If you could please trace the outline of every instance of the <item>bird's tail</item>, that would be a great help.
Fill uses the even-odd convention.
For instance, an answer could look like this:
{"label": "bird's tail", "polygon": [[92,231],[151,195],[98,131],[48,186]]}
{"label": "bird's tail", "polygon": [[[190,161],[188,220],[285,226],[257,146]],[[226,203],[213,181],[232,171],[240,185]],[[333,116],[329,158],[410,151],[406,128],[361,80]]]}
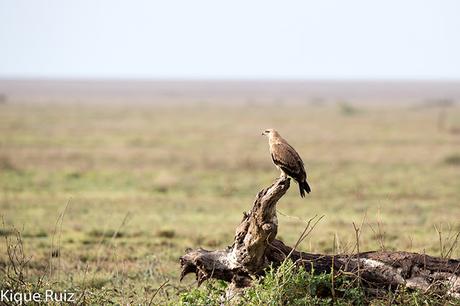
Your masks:
{"label": "bird's tail", "polygon": [[305,197],[305,190],[308,193],[312,192],[311,191],[311,189],[306,180],[302,182],[299,182],[299,188],[300,194],[302,198]]}

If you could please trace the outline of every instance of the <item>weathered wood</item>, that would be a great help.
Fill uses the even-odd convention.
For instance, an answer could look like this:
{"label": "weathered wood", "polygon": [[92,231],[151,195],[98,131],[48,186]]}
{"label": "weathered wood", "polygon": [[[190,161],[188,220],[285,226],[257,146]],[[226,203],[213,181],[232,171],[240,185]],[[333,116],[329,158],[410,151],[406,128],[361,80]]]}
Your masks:
{"label": "weathered wood", "polygon": [[213,251],[208,251],[201,248],[194,250],[187,250],[185,255],[180,258],[182,270],[181,273],[181,281],[187,273],[195,273],[199,285],[205,280],[209,278],[214,278],[229,281],[237,288],[248,287],[252,279],[250,275],[256,275],[261,274],[266,267],[271,263],[267,258],[268,245],[273,241],[277,233],[277,229],[278,223],[276,215],[276,203],[283,196],[290,186],[290,180],[286,178],[279,178],[269,187],[264,189],[258,193],[252,207],[251,211],[244,213],[243,219],[237,228],[233,244],[227,250]]}
{"label": "weathered wood", "polygon": [[[383,251],[377,252],[373,251],[350,255],[331,255],[315,254],[293,251],[290,258],[299,264],[303,265],[306,270],[310,272],[313,267],[315,273],[330,273],[332,270],[337,273],[344,272],[352,273],[359,276],[362,281],[364,286],[371,288],[386,289],[394,289],[401,285],[414,289],[426,290],[435,285],[443,285],[450,289],[447,293],[460,298],[460,260],[438,258],[423,254],[399,251],[389,252]],[[276,265],[280,264],[293,249],[285,245],[282,241],[274,240],[269,248],[267,252],[269,261]]]}
{"label": "weathered wood", "polygon": [[208,251],[201,248],[187,251],[180,259],[181,265],[181,280],[189,273],[195,273],[199,285],[207,279],[214,278],[230,282],[230,295],[250,285],[253,278],[262,275],[269,265],[279,266],[289,256],[291,260],[304,267],[309,272],[312,268],[315,273],[340,273],[347,272],[359,276],[364,287],[387,290],[403,285],[409,288],[426,290],[437,285],[447,286],[449,295],[460,297],[460,260],[438,258],[422,254],[403,252],[370,252],[348,255],[334,255],[314,254],[299,252],[286,245],[281,241],[276,239],[278,224],[276,213],[276,203],[286,192],[290,185],[290,179],[281,177],[276,180],[271,186],[260,191],[256,197],[251,211],[244,213],[243,219],[237,228],[233,244],[224,250]]}
{"label": "weathered wood", "polygon": [[280,178],[269,187],[259,192],[254,202],[252,210],[244,215],[243,219],[237,228],[233,245],[231,249],[231,257],[234,261],[234,265],[240,267],[242,270],[251,274],[256,274],[268,266],[269,263],[266,258],[266,251],[269,244],[273,241],[277,234],[278,222],[276,212],[276,204],[289,188],[290,184],[290,180],[285,178]]}

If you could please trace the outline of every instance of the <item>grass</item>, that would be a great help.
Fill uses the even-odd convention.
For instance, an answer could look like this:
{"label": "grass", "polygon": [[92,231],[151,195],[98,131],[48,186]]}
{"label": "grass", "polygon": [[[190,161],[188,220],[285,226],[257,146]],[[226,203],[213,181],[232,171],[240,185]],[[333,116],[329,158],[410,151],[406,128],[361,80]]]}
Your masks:
{"label": "grass", "polygon": [[[294,262],[287,260],[276,269],[270,267],[262,278],[255,280],[251,287],[243,291],[240,295],[232,298],[232,305],[269,305],[273,306],[284,305],[338,305],[342,306],[363,305],[406,305],[410,306],[427,305],[458,305],[458,299],[446,296],[446,288],[441,288],[424,293],[414,290],[409,290],[401,286],[392,292],[376,291],[370,291],[362,287],[353,276],[325,274],[315,275],[311,272],[306,272],[303,267],[297,269]],[[225,295],[226,283],[222,281],[208,281],[202,288],[195,288],[180,295],[178,305],[221,305],[221,297]]]}
{"label": "grass", "polygon": [[[414,108],[407,105],[353,105],[353,117],[336,105],[285,104],[281,107],[252,105],[243,106],[196,104],[180,106],[57,104],[12,103],[0,104],[0,211],[4,220],[0,233],[1,238],[11,238],[13,226],[21,232],[27,267],[24,277],[33,285],[43,277],[48,287],[85,292],[89,302],[148,303],[160,285],[170,280],[154,297],[156,301],[176,300],[179,293],[188,291],[196,285],[191,277],[180,283],[178,258],[187,247],[222,248],[230,244],[243,211],[248,210],[257,192],[271,183],[278,173],[271,163],[266,140],[259,135],[266,127],[276,127],[304,158],[313,192],[305,199],[301,199],[296,188],[291,188],[279,204],[279,236],[289,245],[295,244],[306,220],[315,215],[326,215],[314,231],[300,246],[301,251],[338,253],[351,251],[355,242],[353,226],[367,216],[360,238],[360,251],[384,248],[419,252],[439,256],[443,249],[434,225],[454,233],[460,230],[460,193],[457,160],[460,148],[457,135],[437,129],[438,113],[429,108]],[[452,127],[460,124],[460,107],[452,106],[446,120]],[[4,272],[9,263],[4,242],[0,247],[0,266]],[[460,255],[457,248],[451,255],[457,259]],[[376,234],[377,226],[383,234]]]}

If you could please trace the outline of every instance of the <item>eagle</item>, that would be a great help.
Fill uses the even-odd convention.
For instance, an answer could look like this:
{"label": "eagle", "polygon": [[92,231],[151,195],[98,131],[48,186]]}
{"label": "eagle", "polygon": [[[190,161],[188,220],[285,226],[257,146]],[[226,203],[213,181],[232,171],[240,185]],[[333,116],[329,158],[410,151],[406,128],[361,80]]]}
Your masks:
{"label": "eagle", "polygon": [[293,178],[298,183],[301,197],[305,197],[305,191],[310,194],[311,189],[306,180],[307,177],[303,162],[301,158],[294,148],[284,139],[280,135],[275,129],[267,129],[261,134],[267,136],[269,141],[269,150],[274,164],[281,172],[281,176],[284,177],[288,176]]}

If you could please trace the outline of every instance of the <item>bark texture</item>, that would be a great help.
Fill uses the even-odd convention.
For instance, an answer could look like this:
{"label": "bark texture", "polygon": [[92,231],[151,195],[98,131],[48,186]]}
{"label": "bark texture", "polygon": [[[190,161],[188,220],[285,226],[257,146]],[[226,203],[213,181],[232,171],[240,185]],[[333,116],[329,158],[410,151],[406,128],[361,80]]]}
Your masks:
{"label": "bark texture", "polygon": [[334,255],[314,254],[299,252],[286,245],[281,241],[276,239],[278,224],[276,212],[276,204],[289,188],[291,179],[280,177],[271,186],[260,191],[257,195],[252,208],[249,212],[244,213],[243,219],[236,229],[233,245],[224,250],[209,251],[201,248],[195,249],[188,249],[180,259],[181,269],[181,281],[188,273],[195,273],[199,285],[207,279],[214,278],[230,282],[228,295],[231,296],[237,293],[243,288],[250,286],[253,279],[263,274],[265,269],[271,264],[276,266],[281,264],[287,256],[299,265],[303,265],[308,272],[313,268],[315,273],[344,273],[352,273],[360,278],[362,285],[368,288],[379,290],[390,290],[402,285],[410,288],[427,290],[435,286],[447,286],[449,295],[460,297],[460,260],[438,258],[422,254],[398,251],[390,252],[367,252],[349,255]]}

